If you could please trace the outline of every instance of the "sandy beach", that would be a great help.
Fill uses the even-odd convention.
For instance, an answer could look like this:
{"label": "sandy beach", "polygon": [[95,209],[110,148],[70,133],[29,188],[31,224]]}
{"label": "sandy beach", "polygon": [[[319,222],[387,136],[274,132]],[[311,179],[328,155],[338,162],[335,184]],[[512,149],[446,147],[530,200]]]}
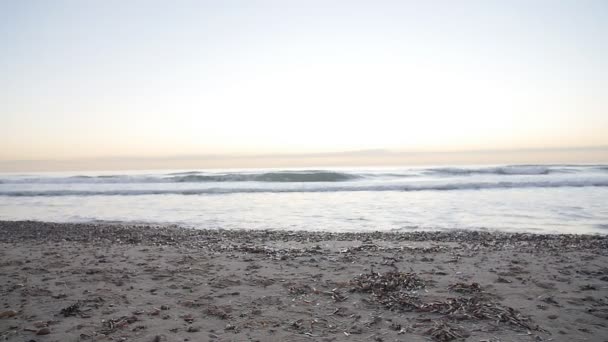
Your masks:
{"label": "sandy beach", "polygon": [[608,341],[608,237],[597,235],[546,235],[456,231],[399,233],[338,233],[185,229],[178,227],[137,226],[117,224],[60,224],[25,221],[0,222],[0,339],[10,341],[430,341]]}

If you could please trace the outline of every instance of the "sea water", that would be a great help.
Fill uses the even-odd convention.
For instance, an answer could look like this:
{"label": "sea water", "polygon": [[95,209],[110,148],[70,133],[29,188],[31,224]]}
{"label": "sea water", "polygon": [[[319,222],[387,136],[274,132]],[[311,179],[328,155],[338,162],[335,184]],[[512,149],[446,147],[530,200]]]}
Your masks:
{"label": "sea water", "polygon": [[59,222],[84,222],[115,221],[136,223],[175,224],[194,228],[315,230],[332,231],[395,231],[453,229],[481,229],[524,232],[563,233],[608,233],[608,165],[499,165],[495,166],[480,166],[371,168],[195,170],[0,174],[0,220],[35,220]]}

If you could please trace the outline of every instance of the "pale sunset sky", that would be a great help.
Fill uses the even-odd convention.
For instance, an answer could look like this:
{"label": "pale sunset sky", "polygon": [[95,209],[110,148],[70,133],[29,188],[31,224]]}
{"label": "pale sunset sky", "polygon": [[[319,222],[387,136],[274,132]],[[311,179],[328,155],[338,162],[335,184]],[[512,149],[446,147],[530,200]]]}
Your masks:
{"label": "pale sunset sky", "polygon": [[608,163],[608,1],[285,1],[52,1],[0,0],[0,171],[136,168],[275,167],[330,165],[380,165],[456,163]]}

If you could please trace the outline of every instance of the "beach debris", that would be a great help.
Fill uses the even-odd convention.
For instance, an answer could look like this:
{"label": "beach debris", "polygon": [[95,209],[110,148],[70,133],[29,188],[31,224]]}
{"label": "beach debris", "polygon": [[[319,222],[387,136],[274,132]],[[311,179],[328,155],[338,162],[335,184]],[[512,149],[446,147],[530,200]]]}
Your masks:
{"label": "beach debris", "polygon": [[300,284],[296,285],[290,286],[288,288],[288,292],[293,295],[303,295],[312,292],[312,288],[309,285],[305,284]]}
{"label": "beach debris", "polygon": [[303,328],[303,321],[302,319],[298,319],[298,320],[291,322],[291,324],[290,325],[297,330]]}
{"label": "beach debris", "polygon": [[425,334],[430,336],[433,340],[443,342],[451,341],[456,339],[465,338],[471,335],[461,327],[457,327],[444,322],[439,321],[435,321],[432,327],[425,332]]}
{"label": "beach debris", "polygon": [[81,303],[79,302],[77,302],[65,308],[61,309],[60,314],[61,314],[65,317],[76,316],[76,315],[81,313],[80,308]]}
{"label": "beach debris", "polygon": [[408,292],[423,289],[426,285],[425,281],[419,277],[416,273],[410,273],[394,271],[383,273],[383,274],[372,271],[355,277],[351,282],[352,287],[350,291],[357,292],[371,292],[376,296],[381,297],[392,292]]}
{"label": "beach debris", "polygon": [[414,309],[419,312],[438,313],[450,317],[460,319],[486,319],[513,325],[528,330],[542,330],[537,326],[533,326],[531,322],[530,318],[524,316],[516,310],[512,308],[474,296],[470,297],[449,298],[444,301],[439,301],[420,304]]}
{"label": "beach debris", "polygon": [[345,308],[343,307],[338,307],[330,314],[328,315],[334,315],[343,317],[347,315],[347,313],[345,312],[349,311]]}
{"label": "beach debris", "polygon": [[185,314],[187,315],[180,316],[184,321],[188,323],[192,323],[194,320],[193,316],[191,315],[193,314]]}
{"label": "beach debris", "polygon": [[327,294],[331,296],[335,303],[336,302],[342,302],[349,298],[348,297],[348,296],[343,295],[338,289],[339,288],[335,288],[330,291],[325,292],[325,294]]}
{"label": "beach debris", "polygon": [[415,291],[425,288],[426,282],[415,273],[410,273],[394,271],[381,274],[373,271],[357,276],[350,282],[351,285],[350,292],[357,292],[370,293],[373,299],[391,310],[400,310],[405,311],[415,309],[419,301]]}
{"label": "beach debris", "polygon": [[119,329],[122,329],[135,322],[139,319],[135,316],[122,316],[122,317],[115,319],[106,320],[102,320],[103,326],[104,324],[104,329],[100,333],[104,335],[108,335],[114,332]]}
{"label": "beach debris", "polygon": [[[473,295],[469,297],[448,298],[442,301],[434,301],[426,302],[417,295],[416,290],[424,289],[426,284],[416,273],[392,272],[381,274],[372,271],[355,277],[351,282],[351,291],[362,292],[371,294],[373,300],[392,310],[410,311],[439,314],[449,319],[456,319],[460,320],[467,319],[491,320],[512,325],[528,330],[539,330],[538,326],[533,326],[529,318],[522,315],[514,309],[492,301],[481,295],[481,286],[475,282],[469,284],[465,283],[457,283],[448,288],[453,291]],[[448,325],[439,325],[435,327],[437,338],[448,338],[454,329],[450,330]],[[460,333],[453,333],[454,337]]]}
{"label": "beach debris", "polygon": [[389,327],[392,330],[396,331],[400,331],[402,329],[402,325],[398,323],[394,322],[393,321]]}
{"label": "beach debris", "polygon": [[230,312],[232,311],[232,308],[228,306],[211,306],[206,309],[205,313],[208,315],[217,317],[223,320],[225,320],[231,318]]}

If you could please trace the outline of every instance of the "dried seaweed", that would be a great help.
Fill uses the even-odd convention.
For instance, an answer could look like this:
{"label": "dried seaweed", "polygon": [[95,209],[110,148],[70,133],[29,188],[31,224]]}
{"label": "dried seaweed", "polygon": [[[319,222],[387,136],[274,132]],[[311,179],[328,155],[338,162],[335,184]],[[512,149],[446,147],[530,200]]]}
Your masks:
{"label": "dried seaweed", "polygon": [[105,328],[99,332],[104,335],[108,335],[118,330],[118,329],[122,329],[126,327],[130,324],[139,320],[136,316],[125,316],[115,319],[111,319],[103,322]]}
{"label": "dried seaweed", "polygon": [[512,308],[504,306],[498,303],[486,301],[480,297],[461,297],[459,298],[449,298],[445,301],[440,301],[422,304],[417,307],[416,310],[422,312],[437,313],[446,316],[461,319],[477,319],[482,320],[486,319],[509,324],[529,330],[539,330],[537,326],[533,326],[530,319],[524,316],[516,310]]}
{"label": "dried seaweed", "polygon": [[410,273],[394,271],[381,274],[382,273],[372,272],[360,275],[354,278],[351,282],[352,287],[351,291],[372,293],[376,296],[380,298],[393,292],[409,292],[422,289],[426,286],[426,282],[415,273]]}
{"label": "dried seaweed", "polygon": [[433,340],[438,341],[444,342],[451,341],[455,339],[464,338],[470,336],[470,334],[462,328],[453,326],[445,322],[434,322],[433,326],[424,333],[430,336]]}
{"label": "dried seaweed", "polygon": [[342,302],[344,301],[349,297],[344,295],[336,288],[335,288],[330,291],[326,292],[325,293],[331,296],[335,303],[336,302]]}
{"label": "dried seaweed", "polygon": [[80,309],[81,303],[79,302],[77,302],[65,308],[61,309],[60,314],[61,314],[65,317],[76,316],[76,315],[81,313]]}
{"label": "dried seaweed", "polygon": [[[465,319],[490,320],[500,323],[504,323],[528,330],[539,330],[538,326],[533,326],[530,319],[514,309],[492,301],[486,296],[482,296],[481,287],[478,283],[467,284],[459,283],[449,286],[450,290],[461,293],[473,294],[469,297],[447,298],[446,300],[426,302],[419,297],[415,291],[425,287],[425,282],[414,273],[390,272],[383,274],[372,272],[356,276],[351,282],[351,291],[369,293],[374,301],[391,310],[395,310],[419,312],[439,314],[449,319]],[[443,337],[447,338],[450,334],[444,335],[438,334]]]}
{"label": "dried seaweed", "polygon": [[309,285],[305,284],[291,284],[291,283],[288,285],[293,285],[288,287],[288,292],[293,295],[302,295],[311,293],[313,290]]}

